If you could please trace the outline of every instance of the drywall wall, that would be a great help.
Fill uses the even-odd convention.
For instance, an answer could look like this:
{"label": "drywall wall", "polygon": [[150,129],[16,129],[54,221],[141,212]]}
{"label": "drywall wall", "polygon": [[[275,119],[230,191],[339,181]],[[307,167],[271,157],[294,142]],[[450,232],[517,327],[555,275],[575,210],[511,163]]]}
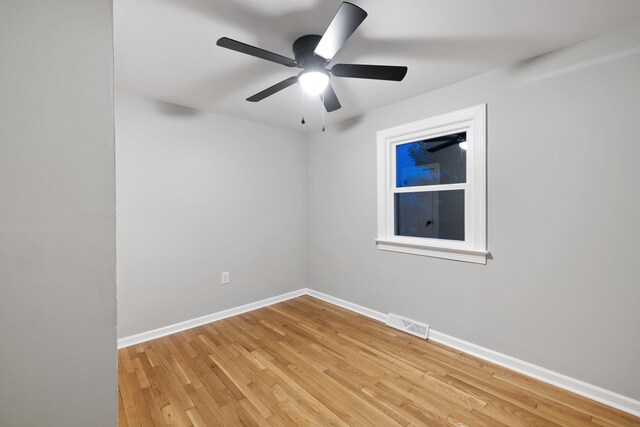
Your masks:
{"label": "drywall wall", "polygon": [[[640,214],[638,159],[640,155],[640,140],[635,128],[639,117],[640,81],[640,24],[485,75],[375,111],[308,137],[309,287],[384,312],[394,312],[429,323],[434,329],[635,398],[640,398],[640,342],[637,330],[640,323],[638,273]],[[377,250],[374,241],[376,234],[376,131],[482,103],[488,103],[488,247],[493,257],[486,266]],[[358,81],[349,82],[357,90]]]}
{"label": "drywall wall", "polygon": [[[118,333],[120,338],[194,318],[304,287],[306,279],[306,145],[303,135],[266,126],[164,103],[118,92],[116,96],[118,299]],[[231,284],[221,285],[221,272],[230,272]]]}
{"label": "drywall wall", "polygon": [[112,426],[116,424],[117,392],[115,250],[115,205],[112,4],[109,0],[91,0],[56,2],[42,0],[24,1],[2,0],[0,7],[0,425],[13,427],[30,426]]}

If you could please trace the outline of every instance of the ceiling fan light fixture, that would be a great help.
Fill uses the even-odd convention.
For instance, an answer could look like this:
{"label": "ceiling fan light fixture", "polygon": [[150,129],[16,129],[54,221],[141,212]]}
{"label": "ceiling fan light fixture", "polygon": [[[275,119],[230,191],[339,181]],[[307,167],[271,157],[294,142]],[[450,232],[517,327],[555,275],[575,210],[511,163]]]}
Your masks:
{"label": "ceiling fan light fixture", "polygon": [[303,90],[307,93],[311,95],[317,95],[323,92],[329,83],[329,77],[327,73],[322,71],[316,70],[312,70],[308,71],[303,71],[298,77],[298,81]]}

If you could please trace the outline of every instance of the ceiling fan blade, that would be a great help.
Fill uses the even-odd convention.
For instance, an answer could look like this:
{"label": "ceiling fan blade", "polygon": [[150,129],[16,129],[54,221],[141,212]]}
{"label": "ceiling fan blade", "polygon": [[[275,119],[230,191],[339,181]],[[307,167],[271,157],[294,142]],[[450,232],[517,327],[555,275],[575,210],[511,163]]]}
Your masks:
{"label": "ceiling fan blade", "polygon": [[215,43],[219,46],[263,59],[284,65],[290,67],[296,66],[296,62],[292,59],[266,50],[240,42],[226,37],[222,37]]}
{"label": "ceiling fan blade", "polygon": [[427,139],[420,142],[424,142],[432,144],[439,143],[444,143],[456,140],[456,142],[461,142],[465,140],[464,138],[459,138],[457,134],[449,134],[451,135],[446,135]]}
{"label": "ceiling fan blade", "polygon": [[298,79],[297,76],[292,76],[254,95],[245,100],[252,102],[257,102],[282,90],[296,83]]}
{"label": "ceiling fan blade", "polygon": [[441,144],[426,150],[430,153],[434,153],[446,148],[460,143],[460,141],[456,140],[451,140],[449,141]]}
{"label": "ceiling fan blade", "polygon": [[331,72],[335,77],[345,77],[371,79],[395,81],[401,81],[405,76],[409,68],[402,66],[369,65],[355,64],[337,64],[332,67]]}
{"label": "ceiling fan blade", "polygon": [[462,143],[462,142],[466,141],[466,132],[458,132],[460,133],[451,134],[427,139],[425,142],[432,143],[442,143],[427,149],[427,152],[434,153],[441,150],[453,145]]}
{"label": "ceiling fan blade", "polygon": [[323,100],[325,108],[327,112],[331,112],[341,108],[341,105],[330,83],[325,90],[324,95],[320,95]]}
{"label": "ceiling fan blade", "polygon": [[364,20],[368,15],[363,9],[348,2],[343,2],[339,8],[314,51],[316,55],[329,60],[339,51],[346,41]]}

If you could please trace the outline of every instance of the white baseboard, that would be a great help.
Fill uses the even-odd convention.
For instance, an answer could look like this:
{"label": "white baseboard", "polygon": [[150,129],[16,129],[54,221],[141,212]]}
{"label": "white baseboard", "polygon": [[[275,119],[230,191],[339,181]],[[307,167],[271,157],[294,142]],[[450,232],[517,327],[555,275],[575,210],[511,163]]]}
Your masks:
{"label": "white baseboard", "polygon": [[339,298],[317,291],[310,289],[306,289],[306,294],[338,306],[374,319],[384,323],[387,321],[387,314],[382,313]]}
{"label": "white baseboard", "polygon": [[[430,329],[428,339],[435,341],[495,364],[534,378],[634,415],[640,416],[640,401],[620,394],[573,378],[524,361]],[[208,315],[167,326],[118,340],[118,349],[212,322],[267,306],[303,295],[308,295],[379,321],[385,323],[389,315],[315,290],[305,288],[298,290]]]}
{"label": "white baseboard", "polygon": [[[640,417],[640,401],[628,397],[547,369],[518,359],[442,333],[430,328],[427,338],[432,340],[495,364],[520,373],[599,402]],[[333,304],[366,316],[381,322],[386,323],[388,315],[378,311],[313,290],[307,288],[307,294]]]}
{"label": "white baseboard", "polygon": [[307,294],[307,290],[304,288],[298,290],[243,305],[200,317],[180,322],[134,335],[118,339],[117,345],[119,349],[154,339],[220,320],[267,306]]}
{"label": "white baseboard", "polygon": [[637,416],[640,416],[640,401],[628,397],[620,394],[550,370],[510,356],[477,345],[431,329],[428,338],[434,341],[456,349],[468,354],[550,384]]}

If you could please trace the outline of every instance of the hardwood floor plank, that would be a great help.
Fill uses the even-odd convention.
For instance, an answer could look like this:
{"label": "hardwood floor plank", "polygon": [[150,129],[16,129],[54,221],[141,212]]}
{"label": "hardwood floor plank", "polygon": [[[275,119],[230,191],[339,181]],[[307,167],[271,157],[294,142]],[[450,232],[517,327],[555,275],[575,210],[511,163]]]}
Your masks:
{"label": "hardwood floor plank", "polygon": [[[204,388],[195,389],[189,392],[190,397],[194,403],[195,407],[198,411],[198,415],[205,421],[207,426],[222,426],[221,421],[224,417],[223,411],[208,391]],[[188,418],[193,422],[192,418],[194,415]]]}
{"label": "hardwood floor plank", "polygon": [[127,378],[127,374],[125,366],[118,372],[118,383],[120,394],[122,398],[125,415],[128,425],[132,427],[138,427],[140,424],[133,394],[133,390],[131,390],[130,384]]}
{"label": "hardwood floor plank", "polygon": [[127,374],[126,379],[129,386],[129,390],[131,391],[130,395],[133,399],[137,414],[139,423],[143,427],[154,426],[154,423],[144,396],[143,389],[139,387],[139,383],[135,373]]}
{"label": "hardwood floor plank", "polygon": [[588,426],[640,426],[640,418],[636,417],[436,343],[410,336],[366,317],[308,296],[297,298],[120,350],[118,356],[118,418],[120,426],[247,426],[270,427],[293,426],[523,426]]}
{"label": "hardwood floor plank", "polygon": [[151,387],[147,387],[142,389],[143,396],[147,405],[148,410],[153,421],[153,425],[162,425],[163,421],[162,412],[161,408],[158,404],[158,400]]}
{"label": "hardwood floor plank", "polygon": [[119,389],[118,394],[118,426],[121,427],[129,427],[129,423],[128,423],[125,411],[125,409],[121,394]]}

